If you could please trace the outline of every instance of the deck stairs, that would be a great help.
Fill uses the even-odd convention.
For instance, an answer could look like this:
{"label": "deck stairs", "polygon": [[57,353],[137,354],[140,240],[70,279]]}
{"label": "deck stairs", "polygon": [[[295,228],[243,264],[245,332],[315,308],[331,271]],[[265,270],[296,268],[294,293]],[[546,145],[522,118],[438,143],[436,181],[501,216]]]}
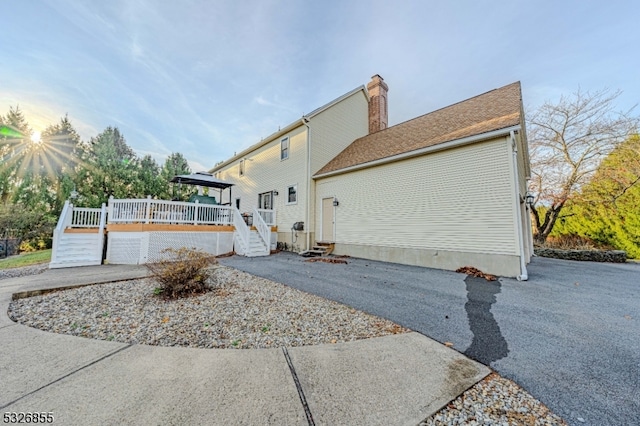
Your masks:
{"label": "deck stairs", "polygon": [[49,268],[60,268],[80,266],[101,265],[103,258],[104,236],[107,212],[105,204],[100,208],[75,208],[70,202],[66,201],[57,225],[54,230],[53,237],[52,257]]}
{"label": "deck stairs", "polygon": [[249,243],[247,248],[238,237],[237,239],[237,233],[234,239],[235,245],[236,253],[244,256],[249,257],[266,256],[270,254],[270,248],[260,236],[258,232],[252,229],[249,234]]}
{"label": "deck stairs", "polygon": [[322,257],[327,256],[333,252],[336,243],[328,242],[324,242],[320,241],[315,244],[310,250],[306,250],[300,253],[301,256],[306,257]]}
{"label": "deck stairs", "polygon": [[100,240],[103,236],[98,233],[96,228],[96,233],[62,233],[58,239],[56,254],[50,263],[49,268],[60,268],[80,266],[99,265],[102,263],[102,244]]}

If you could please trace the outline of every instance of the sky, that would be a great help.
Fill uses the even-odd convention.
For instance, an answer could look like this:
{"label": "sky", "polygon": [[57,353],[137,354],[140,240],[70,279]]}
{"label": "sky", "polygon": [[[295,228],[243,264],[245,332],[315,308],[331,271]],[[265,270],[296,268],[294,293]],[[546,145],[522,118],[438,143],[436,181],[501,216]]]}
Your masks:
{"label": "sky", "polygon": [[628,1],[423,0],[405,1],[201,0],[30,0],[4,0],[0,32],[0,115],[19,105],[34,131],[40,131],[67,115],[85,142],[110,126],[118,127],[131,147],[141,156],[151,154],[161,165],[171,152],[183,153],[194,171],[205,171],[324,104],[365,83],[376,73],[382,76],[389,87],[389,126],[516,81],[522,81],[524,107],[531,111],[546,101],[557,102],[561,95],[606,89],[623,91],[616,101],[619,110],[627,110],[640,102],[640,32],[638,25],[640,2]]}

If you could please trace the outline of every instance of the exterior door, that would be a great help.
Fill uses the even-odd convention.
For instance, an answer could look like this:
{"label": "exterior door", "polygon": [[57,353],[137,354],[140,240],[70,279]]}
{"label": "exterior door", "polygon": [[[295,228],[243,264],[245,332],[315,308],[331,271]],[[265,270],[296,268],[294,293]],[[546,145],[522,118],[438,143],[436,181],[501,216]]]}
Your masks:
{"label": "exterior door", "polygon": [[267,192],[259,194],[258,200],[258,204],[259,204],[258,208],[263,209],[273,209],[273,192],[271,191],[272,192]]}
{"label": "exterior door", "polygon": [[334,234],[334,213],[333,198],[322,198],[322,242],[334,242],[335,237]]}

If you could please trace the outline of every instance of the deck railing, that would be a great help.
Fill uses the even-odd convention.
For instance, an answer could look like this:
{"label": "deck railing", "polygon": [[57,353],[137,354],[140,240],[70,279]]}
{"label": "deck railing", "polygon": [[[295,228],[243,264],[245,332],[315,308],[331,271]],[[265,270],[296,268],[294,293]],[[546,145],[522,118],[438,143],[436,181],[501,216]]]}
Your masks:
{"label": "deck railing", "polygon": [[271,234],[271,230],[268,224],[263,220],[262,216],[258,210],[254,208],[254,225],[256,228],[260,237],[268,249],[270,246]]}
{"label": "deck railing", "polygon": [[74,228],[95,228],[99,227],[101,218],[101,208],[88,208],[72,207],[72,217],[70,226]]}
{"label": "deck railing", "polygon": [[232,207],[228,206],[201,204],[197,201],[195,203],[148,199],[113,199],[109,199],[109,223],[176,224],[211,225],[228,225],[233,224]]}
{"label": "deck railing", "polygon": [[239,240],[240,247],[236,247],[236,253],[243,255],[249,251],[250,236],[250,232],[249,228],[246,224],[243,217],[239,212],[237,208],[232,208],[232,212],[233,222],[235,229],[235,238]]}
{"label": "deck railing", "polygon": [[276,224],[276,212],[275,210],[267,209],[254,209],[254,213],[257,212],[264,222],[269,226],[275,226]]}

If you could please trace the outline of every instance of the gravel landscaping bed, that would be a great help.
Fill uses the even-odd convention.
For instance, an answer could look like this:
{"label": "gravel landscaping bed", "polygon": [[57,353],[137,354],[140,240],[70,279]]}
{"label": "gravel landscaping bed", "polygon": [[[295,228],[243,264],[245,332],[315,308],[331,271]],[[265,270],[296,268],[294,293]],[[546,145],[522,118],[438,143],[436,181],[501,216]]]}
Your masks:
{"label": "gravel landscaping bed", "polygon": [[410,331],[391,322],[316,296],[226,267],[218,267],[214,273],[217,283],[215,290],[202,295],[171,301],[167,301],[154,294],[155,283],[149,279],[96,285],[17,300],[11,303],[9,313],[10,319],[25,325],[52,332],[119,342],[164,346],[178,346],[200,348],[267,348],[345,342]]}
{"label": "gravel landscaping bed", "polygon": [[510,380],[503,378],[497,374],[492,373],[446,406],[442,410],[420,423],[420,426],[467,425],[529,425],[533,426],[554,425],[566,426],[566,422],[556,415],[550,412],[548,408]]}
{"label": "gravel landscaping bed", "polygon": [[24,276],[31,275],[39,274],[43,272],[48,269],[49,265],[48,263],[44,263],[40,264],[14,268],[4,269],[0,270],[0,280],[11,278],[16,278]]}

